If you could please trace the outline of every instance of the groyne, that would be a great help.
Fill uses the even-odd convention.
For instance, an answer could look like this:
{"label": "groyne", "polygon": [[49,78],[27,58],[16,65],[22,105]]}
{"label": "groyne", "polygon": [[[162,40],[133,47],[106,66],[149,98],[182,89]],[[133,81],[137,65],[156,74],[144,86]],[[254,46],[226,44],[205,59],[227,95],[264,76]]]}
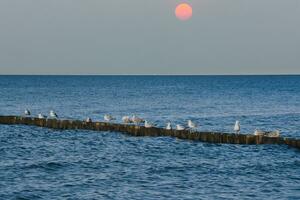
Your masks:
{"label": "groyne", "polygon": [[180,139],[184,139],[204,142],[213,143],[233,144],[250,145],[270,144],[285,145],[296,148],[300,148],[300,139],[277,137],[256,136],[252,134],[235,134],[231,133],[211,132],[198,132],[200,131],[193,132],[186,130],[179,131],[177,130],[167,130],[163,128],[159,128],[155,127],[151,128],[145,128],[144,126],[140,126],[131,124],[123,124],[100,122],[88,122],[77,120],[51,119],[41,119],[32,117],[12,116],[0,116],[0,124],[13,125],[25,125],[43,127],[62,130],[71,129],[77,129],[99,131],[106,131],[119,132],[133,136],[139,137],[143,136],[158,137],[163,136],[174,137]]}

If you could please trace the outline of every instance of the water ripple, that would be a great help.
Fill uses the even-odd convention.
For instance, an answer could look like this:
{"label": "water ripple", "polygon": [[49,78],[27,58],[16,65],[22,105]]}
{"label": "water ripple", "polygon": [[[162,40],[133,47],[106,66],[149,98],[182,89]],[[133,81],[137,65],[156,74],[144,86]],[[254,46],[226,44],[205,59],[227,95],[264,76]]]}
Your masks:
{"label": "water ripple", "polygon": [[[257,146],[218,144],[209,144],[164,137],[153,138],[149,137],[131,137],[117,133],[107,132],[79,131],[70,130],[62,131],[33,127],[0,125],[0,199],[151,199],[300,199],[300,151],[286,146],[267,145]],[[300,120],[300,80],[299,76],[259,77],[246,76],[220,77],[201,76],[189,77],[184,76],[174,77],[103,77],[99,76],[85,77],[36,77],[26,76],[16,77],[0,76],[0,114],[20,114],[24,108],[30,108],[33,114],[41,112],[48,113],[50,109],[56,110],[62,118],[84,119],[89,116],[96,120],[102,120],[104,113],[110,113],[116,116],[138,114],[163,127],[168,119],[175,123],[182,123],[188,119],[192,119],[200,125],[202,130],[231,131],[233,122],[238,119],[242,122],[242,132],[253,132],[254,128],[275,129],[280,128],[284,136],[300,137]]]}

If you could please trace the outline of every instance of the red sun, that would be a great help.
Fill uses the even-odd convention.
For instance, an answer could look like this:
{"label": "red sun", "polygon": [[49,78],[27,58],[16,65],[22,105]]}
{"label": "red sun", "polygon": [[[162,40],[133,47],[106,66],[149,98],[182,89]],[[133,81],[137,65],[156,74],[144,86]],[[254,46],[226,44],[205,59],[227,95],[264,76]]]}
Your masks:
{"label": "red sun", "polygon": [[187,3],[183,3],[181,4],[180,4],[176,7],[175,12],[176,17],[180,20],[184,21],[190,19],[192,17],[193,11],[192,7],[188,4]]}

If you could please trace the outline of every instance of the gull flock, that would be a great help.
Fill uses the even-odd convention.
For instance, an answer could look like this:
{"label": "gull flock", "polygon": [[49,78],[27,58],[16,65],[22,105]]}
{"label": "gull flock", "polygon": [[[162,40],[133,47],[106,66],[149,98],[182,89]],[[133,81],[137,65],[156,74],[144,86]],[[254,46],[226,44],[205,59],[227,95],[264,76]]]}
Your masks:
{"label": "gull flock", "polygon": [[[145,128],[151,128],[156,127],[156,125],[135,115],[131,116],[133,117],[127,116],[123,116],[122,118],[122,122],[126,124],[134,124],[138,125],[143,123]],[[190,130],[191,132],[196,131],[199,129],[199,128],[196,123],[195,124],[192,120],[188,120],[186,126],[181,124],[176,124],[175,126],[175,130],[181,131],[186,130]],[[271,131],[266,131],[255,129],[254,133],[253,134],[257,136],[278,137],[280,136],[280,132],[279,130]],[[44,119],[48,118],[52,119],[56,119],[59,117],[58,116],[52,109],[49,113],[49,117],[40,113],[36,116],[40,119]],[[236,121],[233,127],[233,131],[237,134],[240,134],[241,128],[240,122]],[[115,117],[109,114],[105,114],[103,118],[105,122],[109,122],[114,121],[117,119]],[[166,126],[165,127],[166,130],[173,130],[173,127],[171,122],[167,122]],[[31,114],[30,110],[26,109],[25,108],[24,115],[27,116],[31,116]],[[92,123],[92,119],[88,117],[85,121],[88,123]]]}

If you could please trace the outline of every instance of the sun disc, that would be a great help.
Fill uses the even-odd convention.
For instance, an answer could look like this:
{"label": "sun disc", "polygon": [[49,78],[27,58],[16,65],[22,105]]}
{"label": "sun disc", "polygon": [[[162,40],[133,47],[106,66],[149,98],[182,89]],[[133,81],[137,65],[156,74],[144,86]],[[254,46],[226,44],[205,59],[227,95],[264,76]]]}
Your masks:
{"label": "sun disc", "polygon": [[182,3],[180,4],[176,7],[175,12],[176,17],[180,20],[185,21],[191,18],[193,13],[193,9],[192,8],[189,4],[185,3]]}

